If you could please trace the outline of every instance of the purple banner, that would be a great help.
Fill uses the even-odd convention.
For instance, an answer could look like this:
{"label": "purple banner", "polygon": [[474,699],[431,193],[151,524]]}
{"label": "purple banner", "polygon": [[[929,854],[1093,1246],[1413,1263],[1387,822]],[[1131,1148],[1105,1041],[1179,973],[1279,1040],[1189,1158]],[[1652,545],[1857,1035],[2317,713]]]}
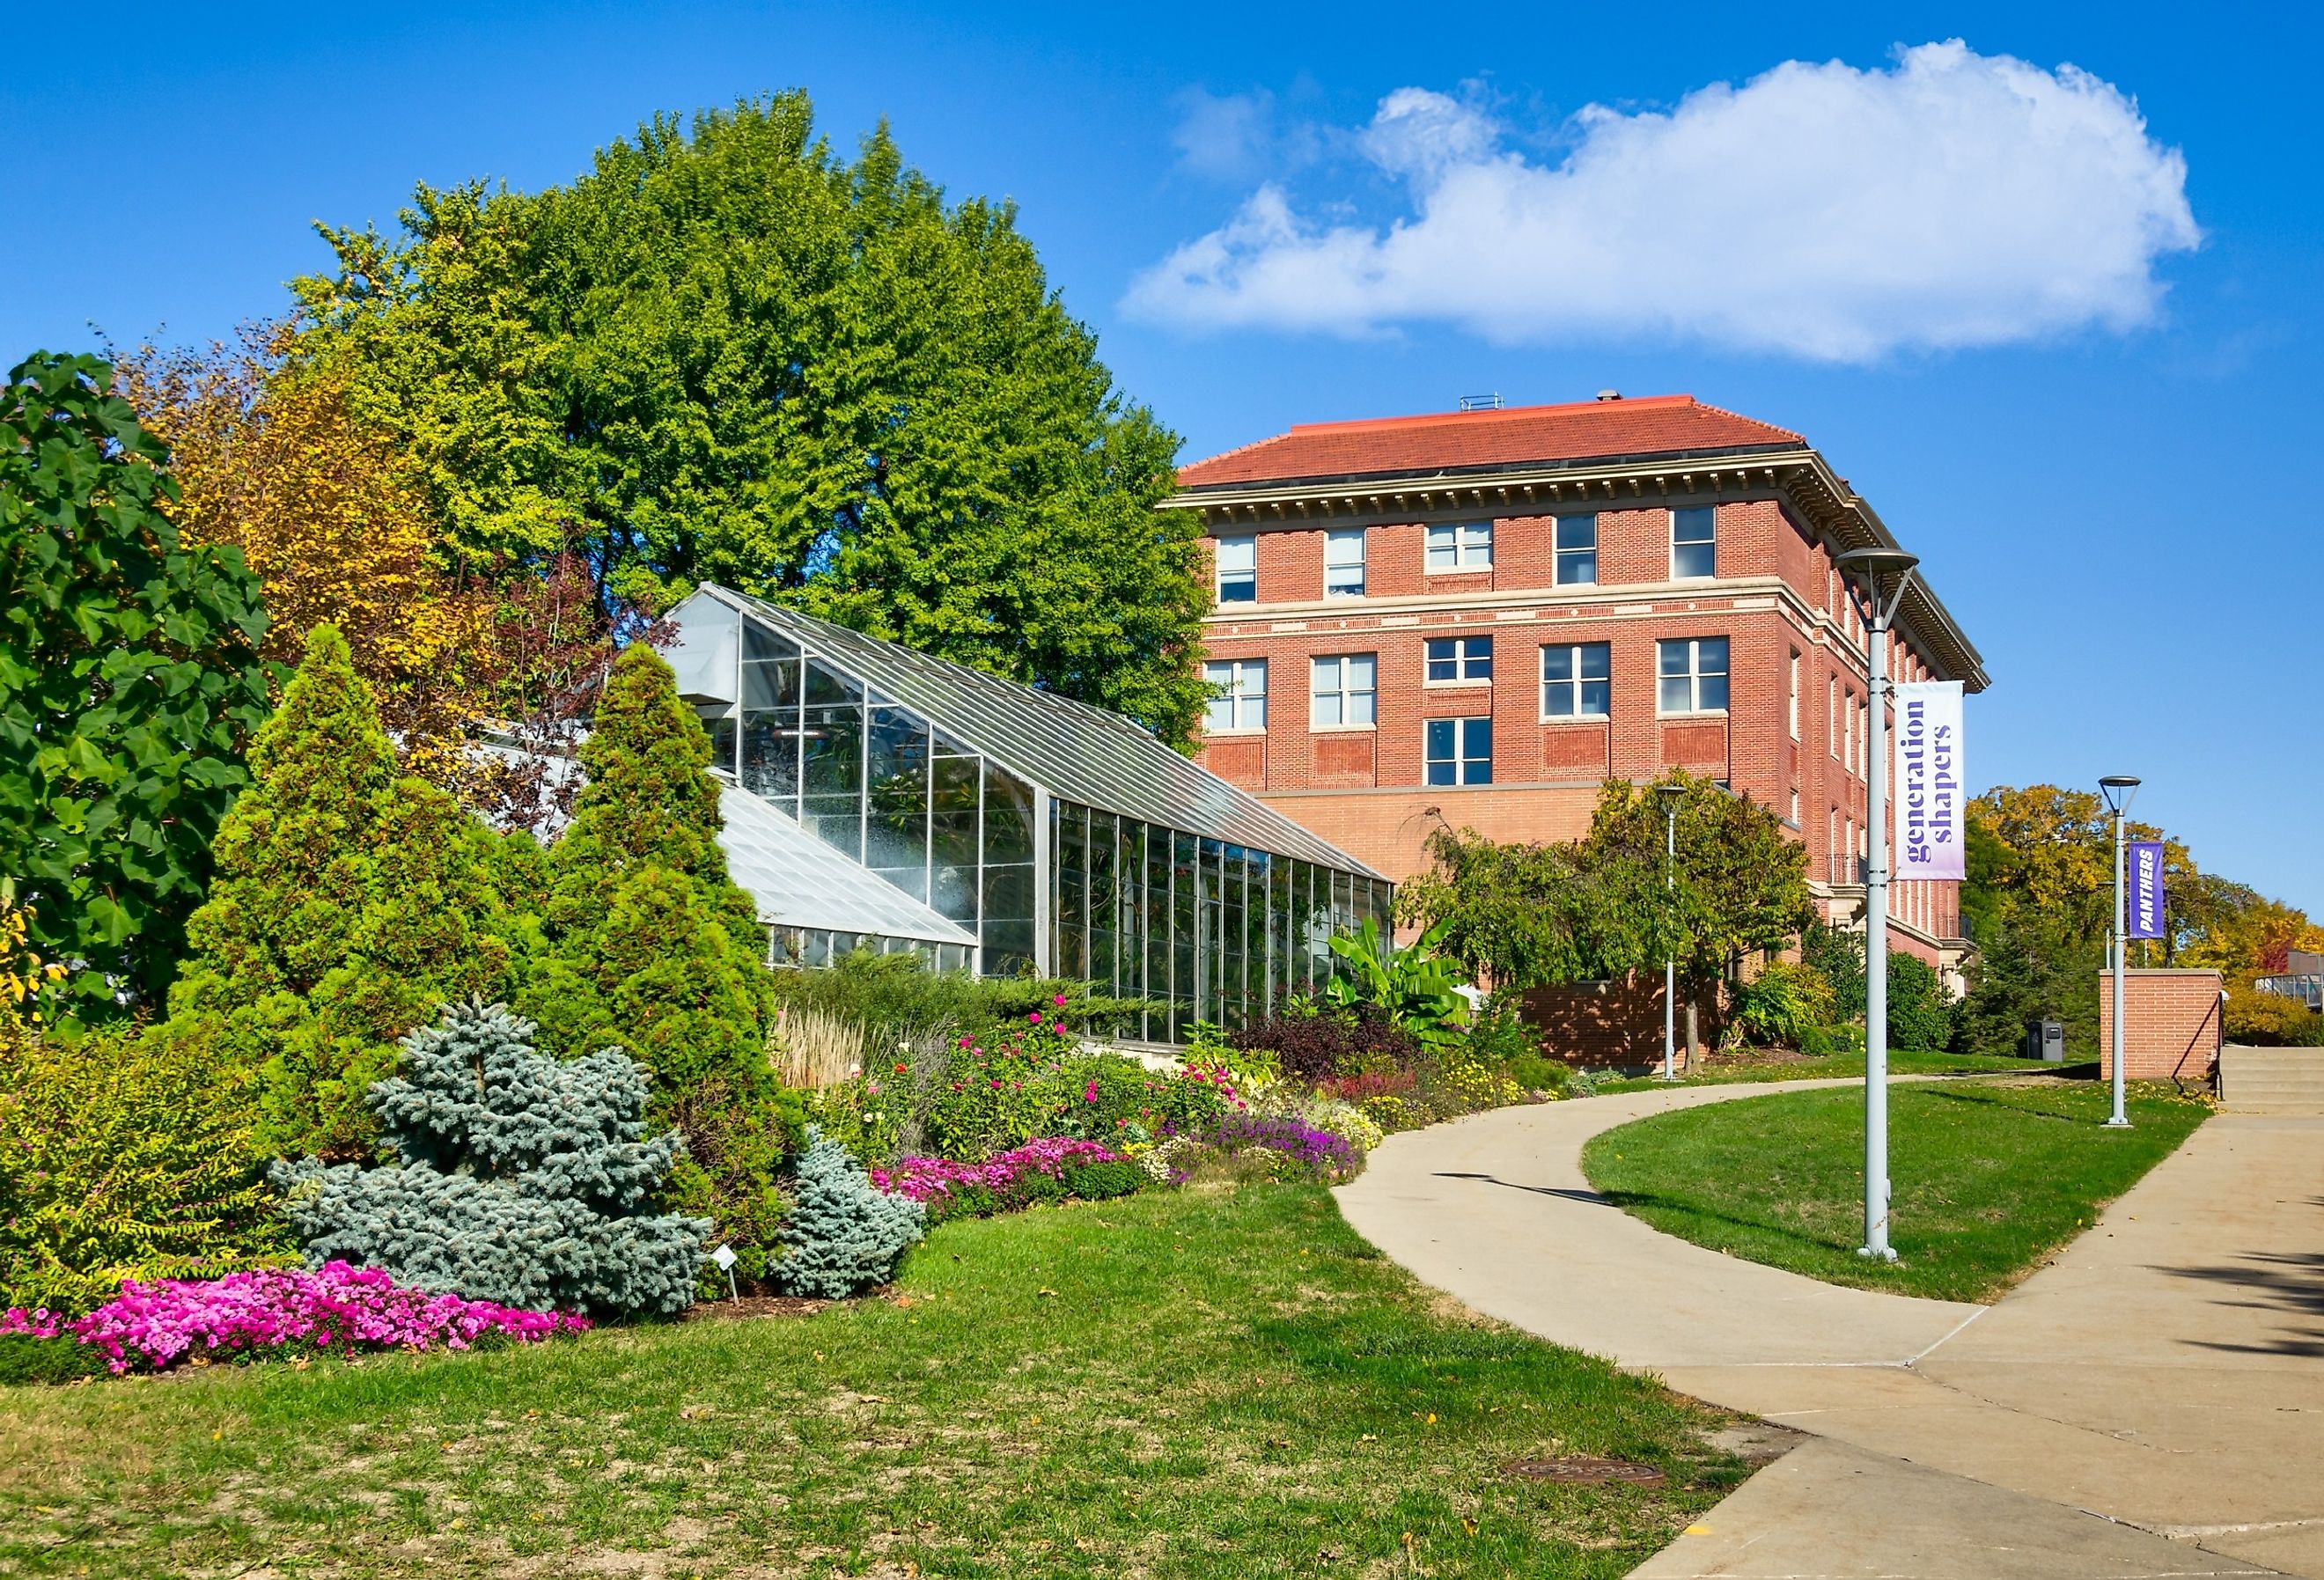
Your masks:
{"label": "purple banner", "polygon": [[2164,937],[2164,846],[2161,841],[2132,841],[2126,846],[2126,938],[2135,939],[2159,939]]}

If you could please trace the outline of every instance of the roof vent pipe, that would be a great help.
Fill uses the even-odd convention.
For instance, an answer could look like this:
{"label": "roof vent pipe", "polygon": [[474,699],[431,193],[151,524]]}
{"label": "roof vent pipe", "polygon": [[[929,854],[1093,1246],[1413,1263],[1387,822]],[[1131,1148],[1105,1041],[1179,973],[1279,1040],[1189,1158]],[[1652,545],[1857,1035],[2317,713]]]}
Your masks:
{"label": "roof vent pipe", "polygon": [[1596,395],[1596,400],[1600,402],[1618,402],[1623,398],[1618,390],[1610,389],[1600,389]]}
{"label": "roof vent pipe", "polygon": [[1503,409],[1504,402],[1499,392],[1485,394],[1464,395],[1458,398],[1458,411],[1464,412],[1485,411],[1498,411]]}

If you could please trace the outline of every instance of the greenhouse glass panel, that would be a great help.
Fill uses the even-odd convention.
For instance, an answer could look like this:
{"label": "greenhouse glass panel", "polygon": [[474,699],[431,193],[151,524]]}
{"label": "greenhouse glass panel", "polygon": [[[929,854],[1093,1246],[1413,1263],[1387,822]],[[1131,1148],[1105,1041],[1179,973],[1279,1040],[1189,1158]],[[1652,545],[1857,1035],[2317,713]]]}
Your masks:
{"label": "greenhouse glass panel", "polygon": [[1172,930],[1170,830],[1146,824],[1146,870],[1144,931],[1147,958],[1143,996],[1164,1006],[1160,1014],[1149,1013],[1146,1026],[1148,1040],[1170,1040],[1167,1003],[1171,998],[1171,950]]}
{"label": "greenhouse glass panel", "polygon": [[1296,949],[1296,919],[1291,902],[1291,889],[1296,863],[1279,857],[1270,864],[1269,926],[1270,971],[1268,1004],[1268,1015],[1274,1015],[1296,984],[1300,957]]}
{"label": "greenhouse glass panel", "polygon": [[1088,814],[1088,976],[1101,993],[1111,994],[1115,991],[1118,952],[1119,897],[1117,888],[1118,831],[1116,817],[1109,812],[1092,810]]}
{"label": "greenhouse glass panel", "polygon": [[1240,846],[1224,845],[1221,854],[1220,884],[1222,898],[1222,947],[1218,997],[1220,1010],[1214,1020],[1230,1030],[1243,1025],[1247,940],[1246,854]]}
{"label": "greenhouse glass panel", "polygon": [[1034,858],[1034,791],[1029,785],[988,761],[983,772],[983,823],[981,855],[986,866],[1031,863]]}
{"label": "greenhouse glass panel", "polygon": [[801,822],[827,844],[859,861],[862,859],[864,711],[860,687],[811,659],[807,665]]}
{"label": "greenhouse glass panel", "polygon": [[1330,927],[1333,932],[1351,931],[1355,928],[1354,876],[1347,872],[1334,871],[1331,874]]}
{"label": "greenhouse glass panel", "polygon": [[1030,864],[985,867],[983,877],[983,910],[980,929],[985,975],[1019,975],[1035,967],[1035,870]]}
{"label": "greenhouse glass panel", "polygon": [[1073,979],[1089,976],[1089,932],[1085,918],[1089,894],[1089,835],[1087,809],[1072,804],[1052,802],[1056,818],[1056,903],[1054,919],[1056,947],[1052,969],[1061,977]]}
{"label": "greenhouse glass panel", "polygon": [[[796,659],[775,661],[743,661],[742,681],[742,782],[744,789],[765,799],[776,802],[796,817],[800,743],[799,663]],[[746,622],[746,633],[757,628]]]}
{"label": "greenhouse glass panel", "polygon": [[799,658],[801,650],[797,643],[756,620],[745,618],[743,622],[743,641],[742,658],[745,664],[759,661],[787,660],[795,661]]}
{"label": "greenhouse glass panel", "polygon": [[925,723],[900,709],[884,707],[873,708],[867,746],[868,786],[864,860],[868,866],[918,900],[926,901],[929,844],[929,731]]}
{"label": "greenhouse glass panel", "polygon": [[1201,1017],[1196,964],[1202,935],[1199,845],[1194,835],[1175,831],[1170,835],[1172,900],[1172,1040],[1182,1040],[1190,1023]]}
{"label": "greenhouse glass panel", "polygon": [[1038,881],[1034,867],[1035,793],[1032,787],[987,760],[982,773],[982,908],[979,929],[984,951],[983,968],[987,975],[1011,975],[1034,967],[1036,960],[1036,895]]}
{"label": "greenhouse glass panel", "polygon": [[976,757],[950,751],[951,744],[939,731],[934,741],[930,829],[932,863],[930,905],[945,917],[973,925],[978,913],[981,764]]}
{"label": "greenhouse glass panel", "polygon": [[1262,851],[1245,851],[1244,975],[1240,988],[1243,1003],[1242,1012],[1246,1023],[1265,1019],[1267,1010],[1270,928],[1268,858]]}

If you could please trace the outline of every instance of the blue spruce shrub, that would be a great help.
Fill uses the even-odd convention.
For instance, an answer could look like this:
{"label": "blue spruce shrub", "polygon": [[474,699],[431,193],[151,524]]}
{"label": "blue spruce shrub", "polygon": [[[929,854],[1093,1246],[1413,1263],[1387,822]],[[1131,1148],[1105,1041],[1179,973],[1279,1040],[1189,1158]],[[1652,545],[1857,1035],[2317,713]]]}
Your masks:
{"label": "blue spruce shrub", "polygon": [[841,1298],[886,1280],[901,1254],[925,1233],[926,1213],[921,1204],[878,1190],[844,1147],[810,1124],[806,1132],[810,1143],[798,1164],[798,1201],[782,1231],[786,1253],[770,1270],[788,1293],[811,1298]]}
{"label": "blue spruce shrub", "polygon": [[522,1307],[579,1307],[601,1313],[674,1312],[692,1302],[707,1221],[651,1213],[651,1194],[685,1150],[676,1132],[642,1140],[648,1085],[641,1067],[616,1048],[563,1063],[533,1049],[534,1026],[498,1003],[447,1006],[439,1022],[403,1039],[404,1076],[374,1083],[368,1096],[401,1166],[368,1169],[313,1160],[275,1164],[272,1174],[310,1266],[334,1259],[385,1269],[400,1282]]}

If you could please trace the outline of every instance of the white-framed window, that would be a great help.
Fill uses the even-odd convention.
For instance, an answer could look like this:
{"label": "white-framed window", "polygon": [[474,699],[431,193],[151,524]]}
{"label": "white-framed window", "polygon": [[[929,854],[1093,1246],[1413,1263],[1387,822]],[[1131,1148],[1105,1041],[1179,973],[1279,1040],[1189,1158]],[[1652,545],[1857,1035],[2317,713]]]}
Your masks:
{"label": "white-framed window", "polygon": [[1370,726],[1376,725],[1377,659],[1372,653],[1314,657],[1311,665],[1311,725],[1315,727]]}
{"label": "white-framed window", "polygon": [[1251,534],[1217,537],[1214,549],[1218,599],[1219,603],[1256,602],[1256,538]]}
{"label": "white-framed window", "polygon": [[1267,661],[1263,660],[1208,661],[1204,666],[1204,679],[1214,689],[1206,714],[1206,730],[1213,733],[1265,729],[1266,725]]}
{"label": "white-framed window", "polygon": [[1711,578],[1716,576],[1715,511],[1709,506],[1678,508],[1672,511],[1671,574],[1673,580]]}
{"label": "white-framed window", "polygon": [[1591,513],[1560,516],[1554,520],[1554,581],[1556,585],[1592,585],[1598,581],[1598,516]]}
{"label": "white-framed window", "polygon": [[[1801,653],[1795,649],[1789,651],[1787,695],[1787,716],[1790,738],[1796,744],[1801,738]],[[1796,813],[1792,820],[1797,825]]]}
{"label": "white-framed window", "polygon": [[1425,782],[1431,785],[1477,784],[1491,783],[1491,719],[1488,716],[1428,719],[1424,724]]}
{"label": "white-framed window", "polygon": [[1491,563],[1493,522],[1489,520],[1432,524],[1427,527],[1425,566],[1429,573],[1462,572],[1489,569]]}
{"label": "white-framed window", "polygon": [[1604,718],[1610,714],[1610,646],[1606,642],[1550,645],[1542,648],[1542,714],[1545,718]]}
{"label": "white-framed window", "polygon": [[1795,828],[1800,827],[1801,808],[1801,794],[1797,788],[1794,786],[1789,794],[1790,808],[1790,822]]}
{"label": "white-framed window", "polygon": [[1856,727],[1857,707],[1853,691],[1843,688],[1841,695],[1841,711],[1842,753],[1840,759],[1846,772],[1853,772],[1856,760]]}
{"label": "white-framed window", "polygon": [[1658,642],[1658,706],[1661,715],[1725,711],[1729,701],[1729,639],[1723,636],[1664,640]]}
{"label": "white-framed window", "polygon": [[1828,677],[1827,721],[1828,752],[1834,761],[1840,760],[1840,693],[1837,677]]}
{"label": "white-framed window", "polygon": [[1425,644],[1425,680],[1437,683],[1482,681],[1490,679],[1492,673],[1491,638],[1488,636],[1466,636],[1428,640]]}
{"label": "white-framed window", "polygon": [[1326,596],[1362,596],[1366,589],[1366,529],[1360,528],[1327,530],[1324,549],[1324,590]]}

